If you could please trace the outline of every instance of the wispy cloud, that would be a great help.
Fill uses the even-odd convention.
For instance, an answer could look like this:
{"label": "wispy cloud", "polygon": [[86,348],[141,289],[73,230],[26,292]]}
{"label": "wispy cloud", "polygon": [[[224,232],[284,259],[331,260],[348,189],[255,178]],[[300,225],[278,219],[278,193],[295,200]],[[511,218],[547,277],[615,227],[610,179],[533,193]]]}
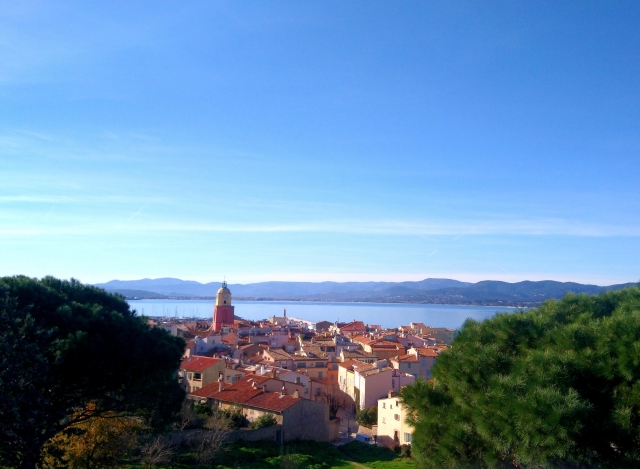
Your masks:
{"label": "wispy cloud", "polygon": [[134,223],[121,224],[117,223],[109,224],[105,223],[88,225],[70,224],[64,227],[10,228],[0,228],[0,236],[22,235],[26,236],[49,235],[82,235],[118,233],[141,234],[154,232],[199,233],[313,233],[367,235],[422,236],[482,236],[495,235],[518,236],[563,236],[586,237],[640,237],[640,228],[623,226],[582,224],[561,220],[530,220],[488,221],[480,224],[465,222],[417,222],[393,220],[332,220],[316,222],[286,223],[190,223],[151,221],[138,222],[135,218],[144,209],[144,205],[128,219]]}

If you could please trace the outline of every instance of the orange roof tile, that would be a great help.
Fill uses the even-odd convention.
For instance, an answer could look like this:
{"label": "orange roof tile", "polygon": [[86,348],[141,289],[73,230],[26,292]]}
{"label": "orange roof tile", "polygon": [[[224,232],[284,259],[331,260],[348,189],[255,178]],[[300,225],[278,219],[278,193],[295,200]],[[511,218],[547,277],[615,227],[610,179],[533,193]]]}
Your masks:
{"label": "orange roof tile", "polygon": [[193,396],[208,398],[225,402],[234,403],[278,412],[282,411],[300,401],[302,398],[297,398],[292,395],[287,394],[283,395],[278,392],[264,392],[262,388],[262,383],[270,379],[268,376],[249,375],[244,378],[230,385],[223,383],[223,391],[219,390],[220,383],[216,382],[211,384],[191,393]]}
{"label": "orange roof tile", "polygon": [[397,356],[391,359],[400,362],[417,362],[418,360],[416,355],[410,354],[405,354],[407,355],[403,355]]}
{"label": "orange roof tile", "polygon": [[202,371],[222,361],[219,359],[201,356],[191,356],[181,362],[181,368],[190,371]]}

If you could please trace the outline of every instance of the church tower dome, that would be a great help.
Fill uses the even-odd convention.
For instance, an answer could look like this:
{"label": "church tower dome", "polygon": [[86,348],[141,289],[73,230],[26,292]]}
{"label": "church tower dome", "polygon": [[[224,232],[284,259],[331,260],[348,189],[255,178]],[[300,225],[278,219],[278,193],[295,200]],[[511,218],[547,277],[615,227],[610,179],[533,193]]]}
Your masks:
{"label": "church tower dome", "polygon": [[231,305],[231,293],[227,286],[226,281],[223,281],[221,288],[217,291],[216,298],[216,305]]}
{"label": "church tower dome", "polygon": [[212,327],[214,331],[218,332],[222,331],[223,326],[232,326],[234,323],[234,306],[231,305],[231,299],[232,297],[231,292],[228,287],[226,281],[224,281],[221,287],[217,292],[213,315],[213,322]]}

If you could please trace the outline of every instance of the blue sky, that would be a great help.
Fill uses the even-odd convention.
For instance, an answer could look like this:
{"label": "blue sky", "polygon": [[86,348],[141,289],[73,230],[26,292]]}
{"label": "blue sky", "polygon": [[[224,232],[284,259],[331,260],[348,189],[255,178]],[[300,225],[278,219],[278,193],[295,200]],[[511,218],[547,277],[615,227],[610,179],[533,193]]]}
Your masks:
{"label": "blue sky", "polygon": [[0,2],[0,275],[75,277],[86,282],[171,276],[202,281],[323,280],[414,280],[430,277],[517,280],[557,279],[603,284],[638,281],[640,260],[640,2],[234,2]]}

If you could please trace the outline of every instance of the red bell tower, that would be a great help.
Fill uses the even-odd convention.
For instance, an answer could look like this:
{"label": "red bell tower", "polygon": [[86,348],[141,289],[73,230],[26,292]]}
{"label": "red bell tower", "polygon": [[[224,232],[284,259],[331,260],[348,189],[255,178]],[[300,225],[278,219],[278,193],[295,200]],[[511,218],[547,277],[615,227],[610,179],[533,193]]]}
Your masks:
{"label": "red bell tower", "polygon": [[220,332],[223,325],[233,325],[234,321],[234,306],[231,305],[231,293],[227,286],[226,280],[224,281],[216,296],[216,301],[213,313],[213,323],[212,327],[215,332]]}

